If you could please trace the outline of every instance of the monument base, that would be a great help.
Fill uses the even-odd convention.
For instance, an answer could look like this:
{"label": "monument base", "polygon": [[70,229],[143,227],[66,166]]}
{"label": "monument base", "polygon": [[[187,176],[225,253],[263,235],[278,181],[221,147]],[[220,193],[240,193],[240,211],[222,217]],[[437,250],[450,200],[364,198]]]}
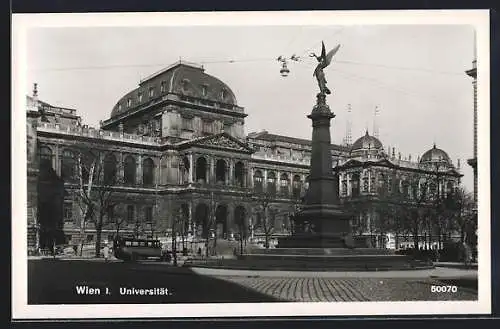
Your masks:
{"label": "monument base", "polygon": [[347,236],[335,234],[327,234],[323,233],[319,234],[310,233],[306,234],[296,234],[291,236],[280,238],[278,240],[278,244],[277,248],[345,248],[349,249],[358,248],[372,248],[370,238],[364,236],[354,237],[347,235]]}

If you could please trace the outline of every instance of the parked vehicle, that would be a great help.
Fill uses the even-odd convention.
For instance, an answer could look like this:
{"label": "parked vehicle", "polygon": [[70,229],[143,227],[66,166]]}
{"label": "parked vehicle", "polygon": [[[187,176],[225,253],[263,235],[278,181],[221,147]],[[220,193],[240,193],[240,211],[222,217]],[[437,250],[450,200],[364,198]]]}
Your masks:
{"label": "parked vehicle", "polygon": [[134,261],[142,259],[147,259],[166,260],[167,256],[165,252],[163,251],[161,243],[159,240],[147,239],[138,239],[134,238],[118,237],[113,242],[113,248],[114,256],[119,259],[126,261]]}

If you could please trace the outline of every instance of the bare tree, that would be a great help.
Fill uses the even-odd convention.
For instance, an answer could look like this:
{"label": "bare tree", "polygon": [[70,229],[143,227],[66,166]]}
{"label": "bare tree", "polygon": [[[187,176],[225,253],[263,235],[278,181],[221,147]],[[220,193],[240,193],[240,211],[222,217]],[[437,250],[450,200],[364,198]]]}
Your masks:
{"label": "bare tree", "polygon": [[83,246],[83,237],[85,233],[86,224],[90,221],[94,226],[96,234],[95,257],[100,257],[101,237],[103,227],[106,223],[108,209],[113,205],[114,186],[119,184],[117,170],[116,162],[106,161],[102,153],[90,147],[84,148],[80,148],[77,154],[78,178],[78,188],[77,199],[83,215],[81,226],[81,233],[82,237],[80,254],[82,254]]}
{"label": "bare tree", "polygon": [[260,193],[255,196],[254,201],[257,208],[257,212],[261,215],[261,219],[260,223],[257,223],[257,226],[262,229],[265,237],[265,248],[269,248],[270,239],[275,229],[275,213],[272,207],[272,203],[274,199],[273,195],[268,193]]}

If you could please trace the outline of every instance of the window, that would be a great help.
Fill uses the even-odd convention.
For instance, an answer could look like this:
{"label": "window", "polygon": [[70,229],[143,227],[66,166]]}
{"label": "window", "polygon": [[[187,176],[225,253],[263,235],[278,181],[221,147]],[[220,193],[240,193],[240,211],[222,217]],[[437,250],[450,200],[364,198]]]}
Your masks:
{"label": "window", "polygon": [[299,175],[294,175],[293,180],[293,196],[296,198],[300,197],[301,189],[301,179]]}
{"label": "window", "polygon": [[182,129],[185,130],[193,130],[193,120],[190,118],[183,117],[182,120]]}
{"label": "window", "polygon": [[117,162],[116,157],[112,154],[107,154],[104,160],[104,184],[109,185],[115,183],[116,176],[117,174]]}
{"label": "window", "polygon": [[354,198],[355,197],[359,196],[360,190],[360,185],[359,187],[360,182],[360,178],[358,173],[354,173],[351,178],[351,194]]}
{"label": "window", "polygon": [[134,205],[127,205],[127,222],[129,223],[133,223],[134,221]]}
{"label": "window", "polygon": [[106,215],[109,221],[112,222],[113,222],[114,218],[114,206],[112,205],[108,205],[107,209],[106,210]]}
{"label": "window", "polygon": [[127,106],[130,107],[132,106],[132,99],[129,98],[127,101]]}
{"label": "window", "polygon": [[66,181],[66,180],[70,180],[74,178],[75,177],[76,165],[75,157],[72,151],[68,150],[64,150],[62,153],[61,166],[61,178]]}
{"label": "window", "polygon": [[202,92],[202,96],[207,96],[207,92],[208,86],[205,84],[201,86]]}
{"label": "window", "polygon": [[212,125],[213,127],[212,121],[207,120],[203,120],[202,123],[202,131],[205,133],[212,133]]}
{"label": "window", "polygon": [[262,192],[263,186],[263,180],[262,173],[260,170],[256,170],[254,173],[254,186],[257,192]]}
{"label": "window", "polygon": [[153,207],[149,206],[144,208],[144,214],[145,222],[148,223],[152,223],[153,215]]}
{"label": "window", "polygon": [[275,172],[269,172],[267,176],[267,192],[274,194],[276,191],[276,177],[274,173]]}
{"label": "window", "polygon": [[89,242],[93,242],[94,239],[94,235],[90,234],[89,235],[88,234],[86,238],[87,242],[91,243]]}
{"label": "window", "polygon": [[153,97],[154,95],[154,87],[150,87],[149,90],[149,97]]}
{"label": "window", "polygon": [[287,194],[288,192],[288,175],[286,174],[282,174],[280,178],[280,189],[282,194]]}
{"label": "window", "polygon": [[222,89],[220,93],[220,97],[222,101],[223,100],[225,99],[227,95],[227,91],[224,89]]}
{"label": "window", "polygon": [[118,104],[118,111],[121,111],[122,109],[122,104],[120,104],[122,103]]}
{"label": "window", "polygon": [[125,158],[124,165],[124,183],[130,185],[132,185],[136,183],[136,162],[133,156],[128,156]]}
{"label": "window", "polygon": [[51,168],[52,168],[52,151],[50,148],[46,147],[41,147],[39,150],[40,164],[39,162],[40,168],[46,169]]}
{"label": "window", "polygon": [[146,186],[152,186],[154,183],[154,163],[152,159],[148,158],[143,160],[143,184]]}
{"label": "window", "polygon": [[161,81],[160,89],[162,93],[166,91],[166,83],[165,81]]}
{"label": "window", "polygon": [[139,102],[142,102],[143,98],[143,94],[141,91],[138,95],[138,98]]}
{"label": "window", "polygon": [[73,220],[73,206],[71,202],[66,202],[65,200],[64,205],[63,211],[64,221],[67,222],[72,222]]}

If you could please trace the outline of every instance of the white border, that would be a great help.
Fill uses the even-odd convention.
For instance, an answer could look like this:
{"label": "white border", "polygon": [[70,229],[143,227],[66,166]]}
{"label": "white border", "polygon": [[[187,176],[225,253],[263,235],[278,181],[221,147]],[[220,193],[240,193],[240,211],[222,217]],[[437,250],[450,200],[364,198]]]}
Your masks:
{"label": "white border", "polygon": [[[125,318],[189,317],[268,316],[389,315],[474,314],[489,314],[491,309],[490,218],[490,167],[489,116],[490,112],[489,95],[489,12],[485,10],[457,10],[453,11],[408,11],[280,12],[165,13],[75,14],[14,14],[12,18],[12,81],[13,85],[12,160],[12,317],[16,319]],[[387,25],[434,24],[474,25],[476,29],[478,46],[478,166],[479,251],[479,266],[478,301],[442,302],[423,301],[409,302],[289,303],[240,303],[230,304],[130,305],[27,305],[27,259],[26,175],[27,169],[25,164],[26,154],[25,95],[30,93],[24,89],[26,73],[26,34],[28,29],[40,27],[139,26],[191,26],[214,25],[224,26],[265,25],[331,25],[332,21],[336,25],[363,25],[382,24]]]}

